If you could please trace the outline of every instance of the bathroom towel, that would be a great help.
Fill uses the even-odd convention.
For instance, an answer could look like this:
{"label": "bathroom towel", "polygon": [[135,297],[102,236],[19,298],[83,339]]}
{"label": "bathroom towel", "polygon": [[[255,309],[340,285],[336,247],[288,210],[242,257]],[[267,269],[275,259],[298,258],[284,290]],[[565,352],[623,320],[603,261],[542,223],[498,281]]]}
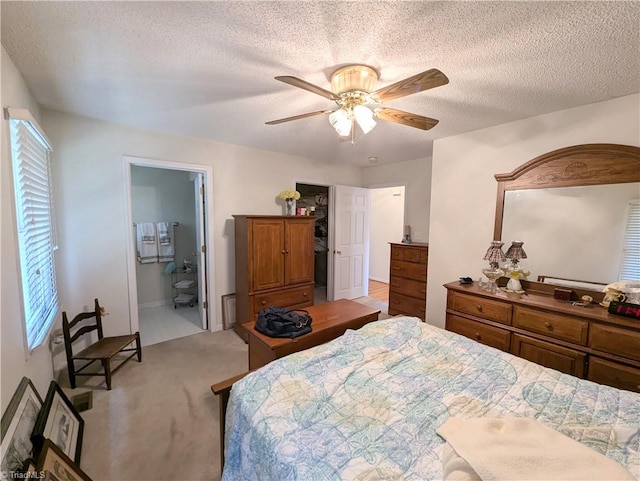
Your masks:
{"label": "bathroom towel", "polygon": [[141,231],[141,237],[142,243],[147,244],[156,244],[156,234],[155,225],[152,223],[139,223],[138,226],[138,230]]}
{"label": "bathroom towel", "polygon": [[[152,263],[158,261],[158,250],[156,240],[156,231],[154,223],[138,223],[136,227],[137,253],[137,258],[140,263]],[[150,243],[148,240],[149,238],[153,239]]]}
{"label": "bathroom towel", "polygon": [[174,238],[173,223],[167,222],[157,222],[158,242],[158,262],[170,262],[174,261],[175,250],[174,249]]}

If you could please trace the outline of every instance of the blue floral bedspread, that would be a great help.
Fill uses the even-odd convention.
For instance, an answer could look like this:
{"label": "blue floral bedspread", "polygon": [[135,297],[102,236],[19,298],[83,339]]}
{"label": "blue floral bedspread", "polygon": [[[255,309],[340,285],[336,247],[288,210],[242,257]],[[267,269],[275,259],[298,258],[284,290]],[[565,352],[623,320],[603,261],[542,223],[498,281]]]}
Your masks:
{"label": "blue floral bedspread", "polygon": [[358,331],[348,331],[341,337],[327,344],[282,358],[247,376],[232,387],[227,416],[226,448],[223,481],[274,480],[442,480],[442,453],[444,442],[435,431],[449,416],[470,417],[514,415],[533,418],[619,462],[640,480],[640,394],[615,389],[572,377],[482,345],[461,336],[426,324],[415,318],[397,317],[369,324]]}

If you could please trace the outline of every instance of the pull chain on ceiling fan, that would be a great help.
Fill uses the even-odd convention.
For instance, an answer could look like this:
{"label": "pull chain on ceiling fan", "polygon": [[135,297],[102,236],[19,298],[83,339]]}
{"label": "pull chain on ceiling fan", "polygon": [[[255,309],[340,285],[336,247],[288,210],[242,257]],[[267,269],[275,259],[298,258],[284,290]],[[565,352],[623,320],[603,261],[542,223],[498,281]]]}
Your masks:
{"label": "pull chain on ceiling fan", "polygon": [[447,84],[449,80],[443,73],[436,69],[431,69],[380,89],[374,90],[378,80],[378,73],[371,67],[364,65],[349,65],[336,70],[331,76],[331,91],[322,88],[298,78],[290,76],[280,76],[275,79],[293,86],[304,89],[333,101],[337,104],[338,108],[333,110],[322,110],[266,122],[267,126],[319,115],[328,115],[330,123],[341,137],[346,138],[351,137],[352,144],[355,137],[355,124],[366,134],[376,126],[375,118],[425,130],[433,128],[439,121],[434,119],[391,108],[377,107],[372,110],[367,105],[379,105],[395,99]]}

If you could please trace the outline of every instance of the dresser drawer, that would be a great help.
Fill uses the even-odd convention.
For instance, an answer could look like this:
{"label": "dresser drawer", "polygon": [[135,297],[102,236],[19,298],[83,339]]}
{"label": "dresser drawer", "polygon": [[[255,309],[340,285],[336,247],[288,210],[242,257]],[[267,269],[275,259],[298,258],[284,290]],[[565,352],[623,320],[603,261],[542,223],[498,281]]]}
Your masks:
{"label": "dresser drawer", "polygon": [[464,318],[451,314],[447,314],[446,319],[446,329],[453,332],[457,333],[481,343],[509,353],[510,345],[510,331],[502,329]]}
{"label": "dresser drawer", "polygon": [[425,319],[426,304],[426,300],[410,297],[396,293],[390,291],[388,313],[391,315],[403,314],[418,317],[423,320]]}
{"label": "dresser drawer", "polygon": [[597,383],[612,386],[617,388],[631,391],[640,392],[640,369],[627,366],[617,363],[591,356],[589,359],[588,379]]}
{"label": "dresser drawer", "polygon": [[403,278],[396,276],[391,276],[390,280],[389,289],[394,292],[405,295],[422,299],[426,298],[426,282]]}
{"label": "dresser drawer", "polygon": [[585,353],[572,349],[567,348],[543,341],[513,333],[512,348],[511,353],[517,356],[528,360],[540,365],[557,370],[564,373],[583,378],[586,355]]}
{"label": "dresser drawer", "polygon": [[590,328],[589,341],[589,346],[593,349],[610,353],[636,360],[640,360],[640,332],[603,324],[592,323]]}
{"label": "dresser drawer", "polygon": [[314,294],[313,285],[303,286],[304,287],[290,288],[284,290],[272,291],[268,293],[262,293],[253,296],[253,312],[256,316],[261,310],[271,306],[280,307],[297,307],[313,305],[314,301]]}
{"label": "dresser drawer", "polygon": [[390,276],[399,276],[420,281],[426,282],[427,267],[426,264],[421,264],[404,261],[394,261],[391,262],[390,271]]}
{"label": "dresser drawer", "polygon": [[449,307],[454,310],[486,319],[491,320],[505,324],[511,324],[511,311],[512,307],[509,303],[453,292],[450,294]]}
{"label": "dresser drawer", "polygon": [[536,310],[520,306],[514,306],[513,326],[547,336],[572,342],[581,345],[586,346],[587,342],[588,322],[586,320],[543,311]]}
{"label": "dresser drawer", "polygon": [[404,246],[399,246],[391,245],[391,260],[395,260],[411,262],[416,263],[426,264],[428,256],[427,249],[425,248],[414,247]]}

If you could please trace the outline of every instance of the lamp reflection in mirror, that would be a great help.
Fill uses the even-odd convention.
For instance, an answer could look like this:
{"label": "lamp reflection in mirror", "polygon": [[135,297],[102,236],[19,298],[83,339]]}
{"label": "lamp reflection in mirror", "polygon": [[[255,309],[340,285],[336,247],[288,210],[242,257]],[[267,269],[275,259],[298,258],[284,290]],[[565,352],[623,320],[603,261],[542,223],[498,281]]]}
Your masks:
{"label": "lamp reflection in mirror", "polygon": [[506,267],[505,271],[509,278],[507,285],[507,290],[518,291],[522,291],[522,284],[521,286],[520,278],[528,276],[531,272],[525,272],[521,265],[519,265],[519,260],[528,258],[523,248],[523,241],[512,241],[511,245],[508,249],[505,257],[512,262]]}
{"label": "lamp reflection in mirror", "polygon": [[499,263],[506,261],[506,256],[502,250],[503,242],[493,240],[487,251],[483,259],[489,261],[490,267],[482,269],[482,272],[489,280],[488,290],[494,293],[498,290],[496,280],[504,274],[503,270],[500,268]]}

